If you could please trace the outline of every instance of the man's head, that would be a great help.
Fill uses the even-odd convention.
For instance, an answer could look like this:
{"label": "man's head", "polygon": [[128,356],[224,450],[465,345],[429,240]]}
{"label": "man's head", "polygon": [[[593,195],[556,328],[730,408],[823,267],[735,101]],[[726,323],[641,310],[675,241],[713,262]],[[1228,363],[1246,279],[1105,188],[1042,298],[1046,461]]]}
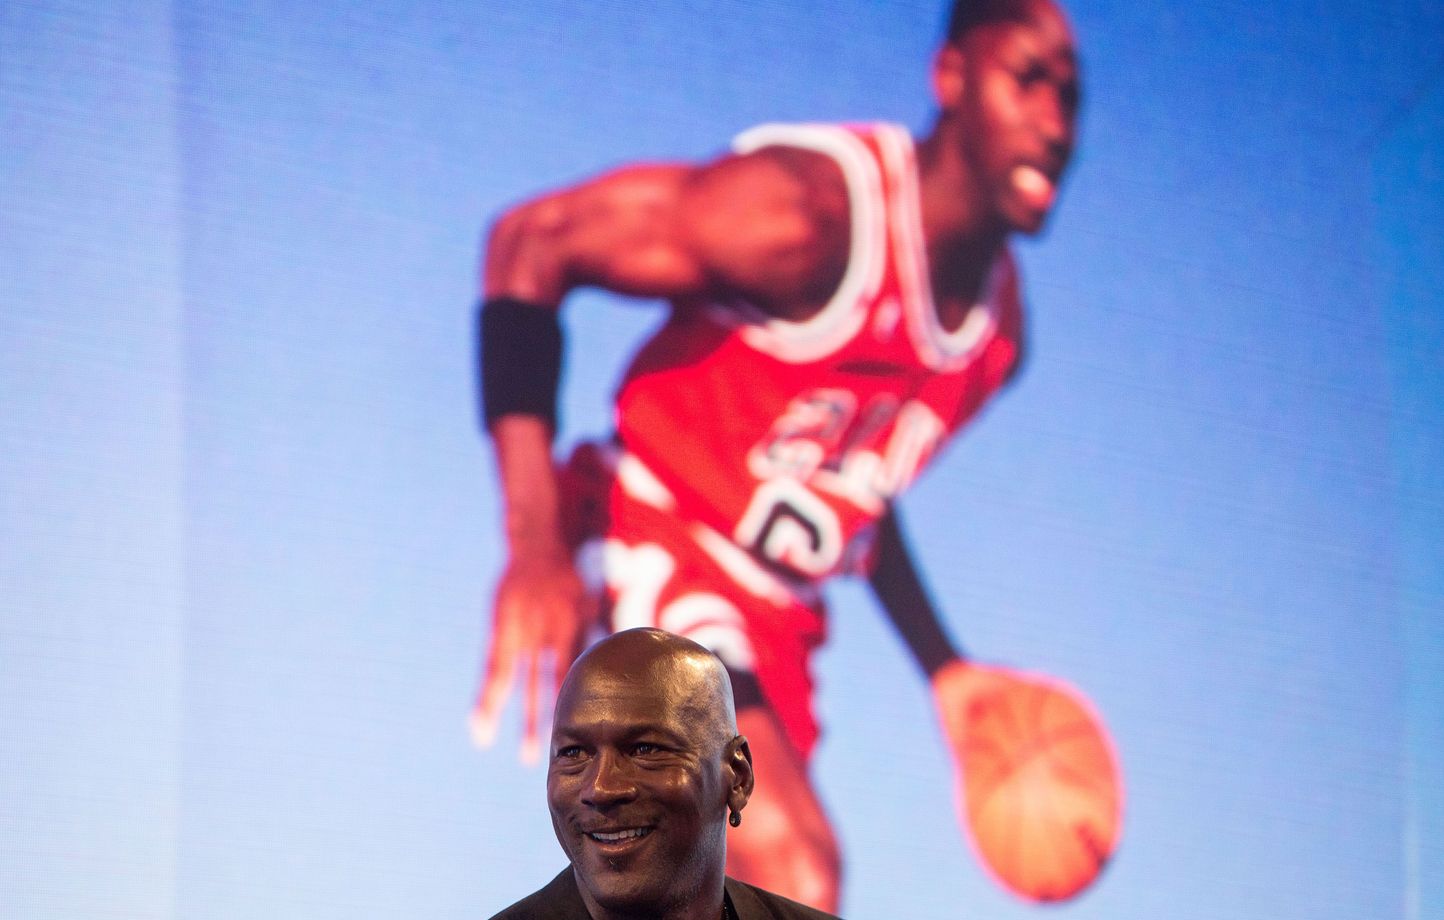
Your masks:
{"label": "man's head", "polygon": [[738,736],[730,684],[721,662],[700,645],[658,630],[636,629],[615,634],[594,646],[572,666],[558,694],[546,786],[555,833],[571,861],[583,897],[594,916],[662,913],[694,903],[720,903],[728,812],[742,810],[752,790],[753,776],[747,741]]}
{"label": "man's head", "polygon": [[1053,0],[958,0],[952,11],[947,38],[934,63],[934,83],[940,107],[939,136],[960,160],[983,217],[1001,223],[1006,231],[1038,232],[1052,207],[1059,182],[1072,154],[1079,94],[1078,73],[1073,37],[1065,16]]}

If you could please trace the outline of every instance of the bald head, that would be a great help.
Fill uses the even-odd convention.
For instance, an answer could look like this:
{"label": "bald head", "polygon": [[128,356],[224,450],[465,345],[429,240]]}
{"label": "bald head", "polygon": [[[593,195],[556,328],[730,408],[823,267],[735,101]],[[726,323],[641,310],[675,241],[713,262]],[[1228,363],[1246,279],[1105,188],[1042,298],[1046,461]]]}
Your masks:
{"label": "bald head", "polygon": [[748,742],[738,735],[730,682],[720,660],[696,643],[655,629],[635,629],[618,633],[596,644],[574,663],[558,694],[548,771],[548,801],[557,838],[571,861],[580,891],[593,917],[714,916],[721,904],[728,813],[744,808],[754,783]]}
{"label": "bald head", "polygon": [[658,629],[636,628],[616,633],[598,642],[578,658],[568,673],[559,692],[557,706],[559,713],[571,697],[589,692],[598,684],[618,683],[644,689],[682,705],[690,717],[707,726],[716,743],[723,744],[738,732],[731,683],[724,666],[715,654],[693,641]]}

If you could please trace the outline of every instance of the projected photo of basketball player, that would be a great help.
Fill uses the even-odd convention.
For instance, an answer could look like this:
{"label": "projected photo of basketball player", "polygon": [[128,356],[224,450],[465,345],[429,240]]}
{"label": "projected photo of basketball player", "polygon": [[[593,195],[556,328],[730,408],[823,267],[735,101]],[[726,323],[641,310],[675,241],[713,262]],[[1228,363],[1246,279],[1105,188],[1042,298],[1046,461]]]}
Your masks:
{"label": "projected photo of basketball player", "polygon": [[[1064,14],[1051,0],[959,0],[932,70],[937,119],[921,139],[894,125],[765,125],[740,134],[729,153],[708,163],[635,164],[527,201],[496,218],[485,252],[481,333],[483,402],[498,465],[508,559],[496,590],[490,646],[471,726],[478,744],[492,744],[510,690],[520,683],[524,707],[524,755],[537,755],[537,713],[550,697],[541,677],[547,663],[558,680],[593,630],[654,626],[691,638],[720,655],[735,684],[739,727],[754,752],[758,781],[746,821],[729,831],[728,874],[830,912],[837,910],[843,862],[831,823],[808,775],[817,734],[809,661],[828,631],[822,584],[836,575],[862,574],[925,674],[960,777],[960,813],[975,850],[996,879],[1024,899],[1068,898],[1090,884],[1117,845],[1122,797],[1111,745],[1088,705],[1061,685],[976,661],[948,637],[915,569],[892,501],[1014,375],[1023,352],[1021,280],[1007,240],[1043,229],[1072,154],[1080,89],[1074,41]],[[552,459],[562,339],[557,313],[571,290],[588,286],[669,303],[667,322],[635,353],[616,396],[614,437],[578,447],[561,466]]]}

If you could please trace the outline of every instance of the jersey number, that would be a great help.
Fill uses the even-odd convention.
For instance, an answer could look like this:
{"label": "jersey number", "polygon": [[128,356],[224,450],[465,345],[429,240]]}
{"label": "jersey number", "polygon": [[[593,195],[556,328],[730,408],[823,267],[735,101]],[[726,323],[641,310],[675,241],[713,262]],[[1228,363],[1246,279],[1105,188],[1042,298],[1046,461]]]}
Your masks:
{"label": "jersey number", "polygon": [[810,576],[822,576],[833,570],[841,557],[843,546],[841,526],[833,509],[799,482],[789,478],[779,478],[762,483],[755,492],[733,535],[737,543],[761,557]]}

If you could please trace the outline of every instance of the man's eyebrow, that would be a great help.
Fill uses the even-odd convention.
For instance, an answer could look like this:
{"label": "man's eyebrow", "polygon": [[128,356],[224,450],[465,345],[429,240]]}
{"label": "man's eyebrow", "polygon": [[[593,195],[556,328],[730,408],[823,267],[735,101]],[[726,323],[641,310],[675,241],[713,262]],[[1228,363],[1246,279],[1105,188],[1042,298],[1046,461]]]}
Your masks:
{"label": "man's eyebrow", "polygon": [[[625,742],[634,741],[648,735],[662,739],[674,744],[683,744],[687,742],[684,736],[664,726],[650,723],[621,727],[613,732],[601,732],[600,733],[614,736],[617,740]],[[552,730],[552,741],[556,743],[565,741],[594,740],[600,732],[588,726],[557,725]]]}
{"label": "man's eyebrow", "polygon": [[627,741],[637,741],[650,737],[659,739],[672,746],[681,746],[687,744],[687,738],[663,726],[653,724],[638,726],[623,733],[622,738]]}
{"label": "man's eyebrow", "polygon": [[553,739],[567,738],[574,739],[581,737],[588,737],[595,733],[595,727],[585,723],[565,722],[563,723],[554,723],[551,732]]}

